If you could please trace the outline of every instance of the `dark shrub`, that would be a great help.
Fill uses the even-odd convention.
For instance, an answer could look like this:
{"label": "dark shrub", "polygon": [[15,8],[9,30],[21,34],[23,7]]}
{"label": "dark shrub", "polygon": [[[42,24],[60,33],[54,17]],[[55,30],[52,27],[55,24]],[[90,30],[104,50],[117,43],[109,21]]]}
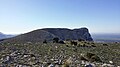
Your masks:
{"label": "dark shrub", "polygon": [[71,41],[71,45],[77,46],[77,42]]}
{"label": "dark shrub", "polygon": [[92,56],[96,55],[92,53],[87,53],[86,55],[89,60]]}
{"label": "dark shrub", "polygon": [[66,39],[66,41],[71,41],[71,39]]}
{"label": "dark shrub", "polygon": [[91,44],[95,44],[93,41]]}
{"label": "dark shrub", "polygon": [[45,41],[44,39],[43,43],[47,43],[46,39]]}
{"label": "dark shrub", "polygon": [[53,37],[53,43],[58,43],[59,42],[59,38],[55,37],[54,39]]}
{"label": "dark shrub", "polygon": [[0,41],[4,41],[6,39],[0,39]]}
{"label": "dark shrub", "polygon": [[59,41],[60,44],[65,44],[64,41]]}
{"label": "dark shrub", "polygon": [[76,52],[77,52],[77,48],[74,48],[73,51]]}
{"label": "dark shrub", "polygon": [[81,44],[76,45],[79,47],[81,47]]}
{"label": "dark shrub", "polygon": [[65,65],[62,67],[71,67],[67,64],[63,64]]}
{"label": "dark shrub", "polygon": [[100,58],[101,57],[99,57],[96,55],[95,55],[91,57],[91,61],[93,62],[96,61],[98,62],[102,62]]}
{"label": "dark shrub", "polygon": [[86,47],[85,43],[84,45],[83,43],[82,47]]}
{"label": "dark shrub", "polygon": [[97,61],[98,62],[102,62],[100,58],[101,57],[99,57],[96,55],[92,53],[87,53],[86,56],[91,62]]}
{"label": "dark shrub", "polygon": [[69,47],[69,45],[66,45],[66,47]]}
{"label": "dark shrub", "polygon": [[103,44],[103,46],[109,46],[107,44]]}
{"label": "dark shrub", "polygon": [[30,54],[31,57],[35,57],[35,55],[34,54]]}
{"label": "dark shrub", "polygon": [[78,41],[86,41],[83,39],[79,38]]}
{"label": "dark shrub", "polygon": [[86,61],[88,61],[88,59],[82,56],[81,55],[80,59]]}
{"label": "dark shrub", "polygon": [[93,47],[97,47],[95,45],[91,45]]}

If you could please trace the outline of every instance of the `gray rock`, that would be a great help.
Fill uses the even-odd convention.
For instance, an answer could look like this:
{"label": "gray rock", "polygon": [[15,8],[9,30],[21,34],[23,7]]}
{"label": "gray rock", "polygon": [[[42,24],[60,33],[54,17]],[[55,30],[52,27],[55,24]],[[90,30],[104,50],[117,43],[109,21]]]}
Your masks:
{"label": "gray rock", "polygon": [[86,67],[94,67],[90,64],[88,65],[84,66]]}
{"label": "gray rock", "polygon": [[3,58],[3,62],[2,63],[6,64],[10,64],[13,60],[14,59],[10,56],[5,56],[7,57]]}

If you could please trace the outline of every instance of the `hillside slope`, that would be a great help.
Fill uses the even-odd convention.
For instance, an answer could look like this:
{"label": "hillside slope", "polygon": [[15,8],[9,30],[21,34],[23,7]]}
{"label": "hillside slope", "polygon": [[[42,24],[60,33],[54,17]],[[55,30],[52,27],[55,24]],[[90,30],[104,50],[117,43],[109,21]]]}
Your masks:
{"label": "hillside slope", "polygon": [[17,35],[12,35],[4,34],[0,32],[0,39],[10,38],[15,36]]}
{"label": "hillside slope", "polygon": [[74,40],[83,39],[87,41],[93,41],[93,40],[87,28],[86,28],[72,29],[74,30],[63,28],[43,28],[45,29],[40,29],[29,32],[15,37],[4,40],[4,41],[9,42],[21,42],[19,43],[26,42],[41,42],[45,40],[50,41],[55,37],[57,37],[61,40],[64,40],[69,39]]}

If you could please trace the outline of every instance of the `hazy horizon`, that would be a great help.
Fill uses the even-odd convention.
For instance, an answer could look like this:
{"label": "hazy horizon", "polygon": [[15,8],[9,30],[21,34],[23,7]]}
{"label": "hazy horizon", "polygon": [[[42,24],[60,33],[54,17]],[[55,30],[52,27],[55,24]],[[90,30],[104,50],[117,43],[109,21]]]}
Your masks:
{"label": "hazy horizon", "polygon": [[86,27],[89,29],[90,33],[95,33],[99,34],[104,33],[114,33],[119,34],[120,32],[120,0],[0,0],[0,32],[7,34],[18,34],[30,32],[30,31],[43,28],[67,28],[71,29],[76,28]]}

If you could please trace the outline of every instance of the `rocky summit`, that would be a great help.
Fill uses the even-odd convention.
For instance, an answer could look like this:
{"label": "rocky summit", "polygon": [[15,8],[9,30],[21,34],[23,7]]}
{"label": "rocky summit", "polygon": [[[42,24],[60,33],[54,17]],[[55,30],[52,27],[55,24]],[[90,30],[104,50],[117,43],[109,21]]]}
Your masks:
{"label": "rocky summit", "polygon": [[22,43],[23,42],[43,42],[45,40],[50,41],[54,38],[57,37],[61,40],[67,40],[67,39],[71,40],[75,40],[82,39],[86,41],[93,41],[93,40],[90,34],[88,29],[86,28],[73,29],[61,28],[43,28],[45,29],[40,29],[29,32],[15,37],[4,40],[4,41],[11,42],[16,42],[14,43],[18,42]]}

